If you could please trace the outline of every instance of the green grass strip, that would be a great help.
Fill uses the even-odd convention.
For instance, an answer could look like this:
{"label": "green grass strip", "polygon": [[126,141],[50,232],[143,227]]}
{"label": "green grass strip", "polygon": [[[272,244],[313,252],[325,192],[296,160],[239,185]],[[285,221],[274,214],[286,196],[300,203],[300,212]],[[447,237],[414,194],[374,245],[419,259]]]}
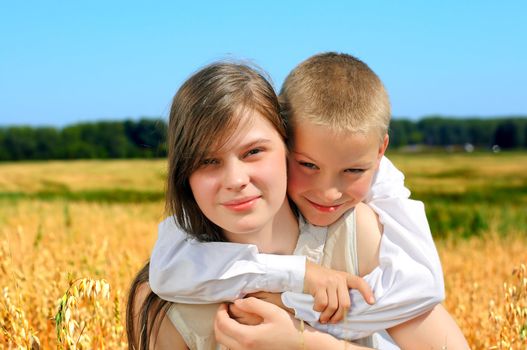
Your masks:
{"label": "green grass strip", "polygon": [[143,191],[120,189],[115,190],[95,190],[77,191],[73,192],[69,191],[42,191],[33,193],[17,192],[0,192],[0,200],[15,201],[31,199],[47,201],[63,200],[72,201],[97,202],[108,203],[137,203],[163,201],[165,194],[164,192],[150,191]]}

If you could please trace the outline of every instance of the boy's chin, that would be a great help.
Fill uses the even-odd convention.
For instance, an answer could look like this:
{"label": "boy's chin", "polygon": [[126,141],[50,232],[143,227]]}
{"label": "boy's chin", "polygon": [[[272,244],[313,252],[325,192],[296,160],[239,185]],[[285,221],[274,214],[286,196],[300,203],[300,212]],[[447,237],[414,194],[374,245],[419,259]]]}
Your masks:
{"label": "boy's chin", "polygon": [[339,210],[338,212],[329,213],[314,215],[304,215],[305,220],[310,224],[314,226],[324,226],[322,227],[328,226],[332,224],[338,220],[341,217],[342,213],[341,214]]}

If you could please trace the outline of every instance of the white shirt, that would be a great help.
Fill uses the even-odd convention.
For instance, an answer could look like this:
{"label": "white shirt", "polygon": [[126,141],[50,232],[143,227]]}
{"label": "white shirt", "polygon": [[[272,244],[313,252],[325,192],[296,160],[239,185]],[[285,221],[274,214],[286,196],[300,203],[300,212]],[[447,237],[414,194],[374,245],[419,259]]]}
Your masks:
{"label": "white shirt", "polygon": [[[380,251],[380,265],[365,278],[375,292],[376,302],[373,306],[367,305],[355,290],[351,290],[353,302],[346,324],[351,325],[340,332],[350,339],[359,338],[378,330],[388,328],[418,316],[444,299],[444,286],[442,269],[426,218],[423,204],[409,199],[410,192],[404,185],[404,175],[384,156],[365,202],[375,210],[384,228]],[[259,253],[255,245],[219,242],[201,243],[191,238],[175,224],[173,217],[169,217],[159,225],[158,239],[152,253],[150,263],[150,288],[162,298],[173,302],[188,303],[209,303],[233,300],[255,291],[281,292],[286,291],[298,293],[291,297],[291,303],[299,315],[312,322],[318,321],[318,315],[312,309],[313,305],[311,296],[302,294],[305,269],[305,256],[284,256]],[[343,323],[333,325],[323,325],[331,334],[339,334],[339,328]]]}

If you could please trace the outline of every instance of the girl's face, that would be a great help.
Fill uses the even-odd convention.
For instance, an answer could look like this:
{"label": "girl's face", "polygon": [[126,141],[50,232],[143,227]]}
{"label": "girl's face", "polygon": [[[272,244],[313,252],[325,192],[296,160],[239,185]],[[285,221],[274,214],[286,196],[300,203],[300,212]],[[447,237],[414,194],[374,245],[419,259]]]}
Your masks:
{"label": "girl's face", "polygon": [[242,127],[234,131],[237,135],[232,136],[227,143],[214,153],[208,154],[198,169],[193,172],[189,179],[191,190],[198,205],[207,218],[223,229],[225,236],[229,241],[238,242],[249,240],[252,236],[241,237],[245,235],[256,234],[266,227],[271,227],[273,218],[286,200],[286,151],[285,146],[279,134],[268,120],[255,111],[248,109],[242,117]]}

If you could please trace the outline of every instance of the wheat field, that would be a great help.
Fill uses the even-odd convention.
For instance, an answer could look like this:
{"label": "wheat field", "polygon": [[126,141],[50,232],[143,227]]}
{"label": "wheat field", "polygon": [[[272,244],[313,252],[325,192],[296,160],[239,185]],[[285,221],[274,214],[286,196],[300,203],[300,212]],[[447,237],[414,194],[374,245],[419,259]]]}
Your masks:
{"label": "wheat field", "polygon": [[[0,322],[2,336],[0,348],[19,349],[35,347],[38,343],[42,349],[126,349],[127,345],[124,330],[124,313],[128,287],[134,274],[146,261],[155,240],[157,223],[162,219],[165,162],[161,160],[128,160],[124,161],[90,161],[11,163],[0,164]],[[408,155],[394,154],[389,156],[406,175],[407,184],[417,198],[426,202],[432,227],[438,230],[436,241],[443,265],[447,296],[445,305],[455,318],[473,349],[527,349],[527,221],[527,154],[473,155]],[[452,221],[457,212],[478,214],[464,221],[465,213]],[[431,219],[448,222],[438,226]]]}

